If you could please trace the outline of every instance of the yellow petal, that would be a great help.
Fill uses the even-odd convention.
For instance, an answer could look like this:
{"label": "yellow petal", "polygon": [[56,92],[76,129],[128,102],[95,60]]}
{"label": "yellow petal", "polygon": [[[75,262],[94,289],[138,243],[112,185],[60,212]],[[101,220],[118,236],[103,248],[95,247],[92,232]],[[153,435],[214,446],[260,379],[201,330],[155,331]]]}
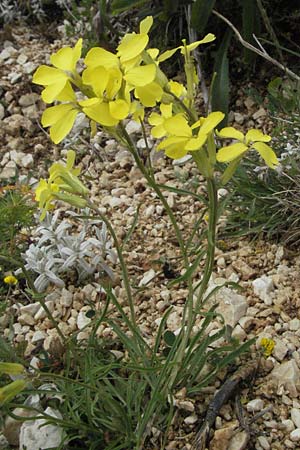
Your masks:
{"label": "yellow petal", "polygon": [[134,58],[142,53],[142,52],[148,44],[149,38],[147,34],[138,34],[133,33],[129,34],[126,34],[121,41],[121,42],[117,48],[117,56],[119,56],[122,63],[129,60]]}
{"label": "yellow petal", "polygon": [[168,59],[174,55],[177,50],[181,48],[181,46],[178,47],[173,49],[171,49],[166,51],[161,54],[157,59],[158,62],[162,62]]}
{"label": "yellow petal", "polygon": [[177,136],[170,136],[161,142],[157,147],[160,151],[160,149],[165,149],[172,146],[178,146],[178,145],[183,148],[184,148],[187,143],[189,139],[185,137]]}
{"label": "yellow petal", "polygon": [[144,86],[150,83],[154,80],[156,73],[156,65],[154,64],[148,64],[148,65],[136,67],[132,69],[129,70],[124,77],[125,80],[133,86],[137,87],[138,86]]}
{"label": "yellow petal", "polygon": [[119,61],[118,57],[114,54],[102,48],[98,47],[94,47],[88,52],[85,59],[84,58],[84,62],[88,67],[92,67],[103,66],[108,69],[112,67],[118,67],[119,65]]}
{"label": "yellow petal", "polygon": [[222,162],[228,162],[232,161],[245,153],[248,149],[248,148],[245,144],[241,143],[236,143],[229,146],[221,148],[218,152],[217,155],[217,161]]}
{"label": "yellow petal", "polygon": [[189,140],[185,147],[187,151],[195,151],[201,149],[201,148],[205,143],[207,139],[207,135],[201,135],[196,138],[193,138]]}
{"label": "yellow petal", "polygon": [[236,139],[242,142],[243,142],[244,138],[244,137],[243,133],[242,133],[234,128],[235,127],[226,127],[222,129],[217,133],[219,137]]}
{"label": "yellow petal", "polygon": [[57,144],[62,141],[71,130],[74,124],[76,117],[78,113],[78,110],[72,109],[60,120],[51,126],[50,131],[50,137],[55,144]]}
{"label": "yellow petal", "polygon": [[260,130],[252,129],[246,133],[246,143],[248,144],[251,142],[257,142],[255,141],[262,142],[269,142],[271,139],[272,138],[268,135],[263,134]]}
{"label": "yellow petal", "polygon": [[224,118],[225,114],[219,111],[215,112],[213,112],[208,115],[203,121],[199,132],[202,134],[207,134],[213,130]]}
{"label": "yellow petal", "polygon": [[152,136],[158,139],[166,135],[166,131],[163,125],[161,124],[162,125],[158,125],[152,128],[151,133]]}
{"label": "yellow petal", "polygon": [[252,144],[251,148],[255,148],[259,153],[269,167],[273,169],[279,164],[279,162],[275,153],[271,147],[270,147],[266,144],[262,142],[256,142]]}
{"label": "yellow petal", "polygon": [[[202,40],[196,41],[186,46],[187,50],[188,51],[192,51],[196,48],[201,44],[205,44],[213,41],[216,39],[214,34],[210,33],[206,35]],[[181,46],[181,52],[184,56],[185,53],[184,46]]]}
{"label": "yellow petal", "polygon": [[111,68],[109,71],[109,79],[106,88],[106,92],[107,96],[109,99],[113,99],[120,89],[122,84],[122,72],[117,68]]}
{"label": "yellow petal", "polygon": [[83,100],[79,101],[78,104],[83,107],[87,107],[98,104],[102,103],[102,99],[96,98],[98,97],[92,97],[94,98],[90,98]]}
{"label": "yellow petal", "polygon": [[151,49],[147,49],[146,51],[153,60],[157,60],[156,59],[159,53],[159,49],[155,48],[149,48]]}
{"label": "yellow petal", "polygon": [[74,92],[70,82],[68,81],[67,81],[64,88],[62,90],[56,97],[55,99],[64,102],[76,102],[76,97],[75,92]]}
{"label": "yellow petal", "polygon": [[187,150],[183,147],[175,144],[171,146],[166,149],[165,154],[169,157],[173,159],[179,159],[183,157],[187,154]]}
{"label": "yellow petal", "polygon": [[109,102],[109,110],[112,117],[116,119],[121,120],[125,119],[128,115],[130,110],[130,106],[125,100],[121,99],[117,99],[117,100]]}
{"label": "yellow petal", "polygon": [[55,100],[61,95],[65,88],[67,83],[67,79],[63,79],[53,84],[46,86],[44,90],[42,91],[41,96],[44,102],[47,103],[51,103]]}
{"label": "yellow petal", "polygon": [[148,16],[140,22],[140,26],[139,27],[141,35],[143,33],[147,34],[152,26],[153,24],[153,18],[152,16]]}
{"label": "yellow petal", "polygon": [[141,102],[144,106],[149,107],[155,106],[157,102],[161,100],[163,93],[163,91],[161,87],[158,83],[154,82],[153,82],[145,86],[135,88],[135,96],[140,99]]}
{"label": "yellow petal", "polygon": [[176,97],[180,97],[186,93],[186,90],[183,84],[179,83],[175,81],[171,80],[170,82],[169,80],[168,86],[172,94],[173,93]]}
{"label": "yellow petal", "polygon": [[166,119],[164,125],[167,132],[173,135],[183,137],[192,137],[192,131],[187,121],[181,114],[178,114],[168,119]]}
{"label": "yellow petal", "polygon": [[48,108],[43,112],[41,120],[43,127],[47,127],[52,125],[63,118],[67,113],[73,109],[74,109],[72,105],[70,104],[62,104],[54,106]]}
{"label": "yellow petal", "polygon": [[62,70],[69,71],[73,71],[74,67],[73,60],[73,51],[70,47],[66,47],[59,50],[54,54],[50,56],[50,60],[52,65]]}
{"label": "yellow petal", "polygon": [[103,103],[99,103],[86,107],[84,107],[83,110],[85,114],[96,122],[99,123],[104,126],[109,126],[107,127],[118,125],[116,124],[120,121],[119,120],[111,116],[109,108],[109,104],[107,103],[101,102]]}
{"label": "yellow petal", "polygon": [[155,113],[151,113],[148,119],[149,124],[155,126],[162,125],[160,124],[164,121],[163,120],[162,116],[157,113],[153,112]]}
{"label": "yellow petal", "polygon": [[68,149],[67,155],[66,168],[67,170],[71,170],[73,167],[75,163],[76,155],[75,151],[70,149],[69,151]]}
{"label": "yellow petal", "polygon": [[103,95],[105,89],[109,80],[109,74],[107,70],[102,66],[98,66],[96,67],[88,68],[84,71],[82,75],[82,79],[84,84],[92,86],[95,95],[101,98]]}
{"label": "yellow petal", "polygon": [[161,103],[160,108],[161,113],[164,118],[168,118],[172,117],[172,107],[173,107],[172,103],[166,104]]}
{"label": "yellow petal", "polygon": [[68,77],[66,73],[59,69],[54,68],[44,65],[43,65],[38,68],[34,74],[32,79],[33,83],[46,86],[49,85],[53,84],[62,80],[68,80],[69,77]]}

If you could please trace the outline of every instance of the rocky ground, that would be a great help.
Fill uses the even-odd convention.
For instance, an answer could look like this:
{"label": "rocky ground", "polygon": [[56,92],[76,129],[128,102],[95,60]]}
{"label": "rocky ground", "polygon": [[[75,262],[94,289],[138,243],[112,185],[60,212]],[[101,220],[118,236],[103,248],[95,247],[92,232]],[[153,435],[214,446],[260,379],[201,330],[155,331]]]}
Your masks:
{"label": "rocky ground", "polygon": [[[241,431],[233,401],[222,407],[216,420],[214,436],[209,446],[209,450],[276,449],[300,449],[300,373],[299,256],[278,244],[241,240],[232,242],[219,243],[216,255],[214,276],[210,288],[227,280],[239,282],[244,291],[237,293],[228,288],[222,288],[213,300],[219,303],[218,310],[233,330],[233,336],[243,342],[250,337],[257,337],[257,345],[251,349],[251,359],[260,360],[259,368],[253,379],[240,393],[244,417],[249,426]],[[145,336],[151,342],[166,308],[170,305],[175,306],[168,320],[168,327],[172,332],[178,330],[187,292],[184,286],[176,289],[168,287],[168,278],[163,268],[163,261],[168,261],[172,270],[177,272],[181,269],[175,237],[164,209],[141,175],[128,152],[102,133],[98,133],[92,142],[77,137],[76,149],[83,173],[88,176],[93,199],[98,203],[102,212],[108,215],[120,239],[124,238],[139,208],[138,224],[125,254],[133,284],[139,287],[135,298],[139,324]],[[40,113],[44,107],[38,96],[39,88],[31,83],[32,74],[39,65],[49,62],[49,56],[66,42],[63,38],[54,40],[28,28],[17,27],[6,36],[2,35],[2,50],[0,54],[0,179],[3,186],[15,176],[33,183],[41,176],[45,176],[49,163],[65,155],[72,142],[66,142],[63,149],[54,146],[39,124]],[[100,279],[97,274],[89,282],[80,286],[67,281],[64,287],[48,286],[46,304],[58,322],[61,331],[67,336],[76,331],[78,341],[87,338],[89,319],[86,314],[93,306],[100,309],[102,304]],[[37,363],[34,351],[38,345],[52,352],[60,338],[38,302],[29,302],[16,287],[9,315],[1,318],[2,334],[18,343],[27,342],[26,355],[33,365]],[[182,413],[181,429],[175,428],[170,434],[167,449],[192,449],[191,445],[209,401],[222,381],[217,380],[215,385],[206,390],[205,401],[198,402],[193,399],[184,399],[178,406]],[[191,161],[173,164],[159,154],[154,160],[157,182],[174,187],[190,187],[193,182],[198,194],[205,194],[205,188],[196,176],[197,172]],[[199,201],[168,192],[165,197],[187,236],[193,223],[203,209],[203,204]],[[270,126],[264,107],[256,110],[250,98],[238,99],[231,117],[239,126],[259,125],[266,132]],[[22,441],[26,433],[24,429],[19,438],[19,428],[14,421],[5,424],[4,431],[12,449],[19,441],[33,450],[35,444]],[[261,357],[260,342],[262,337],[272,338],[275,342],[273,353],[266,359]],[[144,145],[139,128],[131,122],[126,126],[142,152]],[[117,276],[114,289],[118,297],[122,298],[124,289]],[[99,327],[98,333],[107,337],[114,334],[108,325]],[[221,324],[213,321],[208,332],[213,333]],[[195,275],[195,282],[200,279],[201,265]]]}

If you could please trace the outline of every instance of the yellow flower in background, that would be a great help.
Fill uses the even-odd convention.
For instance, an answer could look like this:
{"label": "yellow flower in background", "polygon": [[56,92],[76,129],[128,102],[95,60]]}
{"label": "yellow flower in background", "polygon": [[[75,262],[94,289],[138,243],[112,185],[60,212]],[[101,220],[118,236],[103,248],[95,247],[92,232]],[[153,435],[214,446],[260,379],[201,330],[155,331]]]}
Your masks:
{"label": "yellow flower in background", "polygon": [[3,280],[5,284],[11,285],[15,285],[19,282],[18,281],[16,277],[12,275],[5,276]]}
{"label": "yellow flower in background", "polygon": [[18,379],[0,388],[0,405],[2,405],[7,402],[8,402],[26,388],[27,384],[27,381],[23,379]]}
{"label": "yellow flower in background", "polygon": [[55,194],[59,192],[59,187],[56,183],[50,182],[44,179],[40,179],[40,180],[37,187],[35,191],[36,195],[35,198],[39,203],[39,207],[42,211],[40,218],[40,221],[44,219],[46,215],[46,212],[54,208],[53,200],[57,199],[56,198]]}
{"label": "yellow flower in background", "polygon": [[40,66],[33,75],[33,83],[45,86],[45,88],[42,92],[42,98],[45,103],[51,103],[55,100],[59,100],[63,101],[63,99],[67,98],[67,100],[75,100],[75,95],[72,89],[70,81],[73,81],[73,77],[78,76],[76,73],[76,65],[81,56],[82,43],[82,39],[79,39],[74,48],[66,47],[61,49],[50,57],[50,61],[54,67],[50,67],[45,65]]}
{"label": "yellow flower in background", "polygon": [[264,355],[266,358],[270,356],[272,353],[275,346],[275,343],[273,339],[266,338],[262,338],[260,342],[260,344],[264,351]]}
{"label": "yellow flower in background", "polygon": [[73,150],[69,150],[67,154],[67,160],[65,165],[61,163],[55,163],[50,167],[49,172],[50,176],[48,180],[41,179],[36,189],[36,199],[39,203],[39,208],[42,209],[40,220],[44,219],[47,211],[53,209],[54,205],[53,201],[60,200],[77,207],[82,208],[86,206],[87,202],[84,198],[77,196],[80,195],[87,195],[89,191],[78,178],[80,172],[80,168],[74,168],[76,154]]}
{"label": "yellow flower in background", "polygon": [[[166,155],[174,159],[178,159],[183,157],[190,151],[197,151],[201,149],[206,142],[208,136],[214,129],[224,118],[224,114],[220,112],[214,112],[209,114],[206,118],[201,118],[191,126],[189,126],[188,122],[182,114],[177,114],[165,120],[163,125],[168,134],[168,137],[158,145],[157,150],[161,149],[165,150]],[[193,130],[197,129],[199,128],[197,135],[193,135]]]}
{"label": "yellow flower in background", "polygon": [[272,148],[265,143],[270,141],[271,137],[262,133],[260,130],[252,129],[247,132],[246,135],[232,127],[226,127],[218,132],[218,136],[222,138],[231,138],[239,141],[228,146],[223,147],[218,151],[217,158],[218,162],[229,162],[240,159],[249,150],[253,149],[257,150],[260,155],[268,166],[273,169],[279,163],[275,153]]}

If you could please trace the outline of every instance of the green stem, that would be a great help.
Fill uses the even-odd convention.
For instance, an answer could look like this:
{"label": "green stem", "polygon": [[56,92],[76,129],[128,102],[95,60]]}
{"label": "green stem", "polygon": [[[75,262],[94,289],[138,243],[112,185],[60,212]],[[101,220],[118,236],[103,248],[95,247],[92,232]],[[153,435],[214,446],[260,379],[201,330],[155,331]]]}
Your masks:
{"label": "green stem", "polygon": [[211,276],[213,271],[214,261],[215,255],[216,233],[216,229],[218,213],[218,206],[217,189],[216,184],[214,178],[208,178],[207,181],[208,203],[208,213],[209,217],[207,235],[207,256],[204,269],[203,275],[199,289],[196,301],[194,310],[194,314],[197,315],[198,311],[201,306],[204,294],[206,290]]}
{"label": "green stem", "polygon": [[188,268],[188,260],[187,251],[181,232],[179,228],[175,217],[172,210],[168,204],[162,192],[155,181],[154,177],[151,176],[141,161],[137,151],[135,145],[126,130],[123,124],[120,123],[119,127],[121,134],[125,141],[126,145],[133,156],[136,163],[138,167],[146,179],[149,185],[155,192],[159,198],[163,205],[169,217],[175,232],[178,243],[182,254],[184,259],[185,267]]}
{"label": "green stem", "polygon": [[96,205],[95,205],[87,199],[88,204],[91,209],[96,212],[99,217],[106,225],[113,239],[116,249],[121,267],[123,278],[124,285],[126,292],[130,310],[130,316],[134,327],[137,327],[136,321],[133,298],[131,290],[128,272],[127,268],[119,242],[115,232],[110,222],[99,210]]}

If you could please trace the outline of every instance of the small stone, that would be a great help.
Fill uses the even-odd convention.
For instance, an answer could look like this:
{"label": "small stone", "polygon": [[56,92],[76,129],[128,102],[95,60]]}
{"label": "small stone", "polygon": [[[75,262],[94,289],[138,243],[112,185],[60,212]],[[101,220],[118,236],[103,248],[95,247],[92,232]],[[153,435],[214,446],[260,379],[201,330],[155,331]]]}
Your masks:
{"label": "small stone", "polygon": [[296,442],[300,441],[300,428],[297,428],[290,433],[290,437],[291,441]]}
{"label": "small stone", "polygon": [[156,272],[152,269],[149,270],[149,271],[145,273],[143,277],[140,281],[138,286],[141,287],[146,285],[156,276]]}
{"label": "small stone", "polygon": [[16,163],[13,161],[9,161],[4,167],[2,171],[0,173],[0,179],[9,179],[15,177],[17,168]]}
{"label": "small stone", "polygon": [[140,123],[133,120],[130,120],[127,124],[125,128],[128,134],[132,134],[140,131],[141,129],[141,125]]}
{"label": "small stone", "polygon": [[12,72],[8,74],[8,79],[10,80],[11,84],[14,84],[21,80],[22,77],[22,73],[16,72]]}
{"label": "small stone", "polygon": [[245,116],[238,112],[234,113],[234,121],[239,124],[243,124],[245,119]]}
{"label": "small stone", "polygon": [[[57,448],[61,445],[63,438],[63,429],[57,425],[51,424],[47,424],[47,419],[39,419],[28,421],[26,421],[21,425],[20,434],[19,448],[22,449],[24,448],[34,450],[41,450],[51,448]],[[44,413],[55,418],[62,420],[62,416],[58,411],[51,407],[47,407]]]}
{"label": "small stone", "polygon": [[216,302],[219,303],[217,310],[223,317],[226,324],[231,326],[234,328],[238,322],[246,313],[248,304],[245,296],[238,294],[232,290],[226,287],[220,289],[214,297],[216,298]]}
{"label": "small stone", "polygon": [[279,361],[283,361],[288,351],[288,347],[283,343],[281,339],[276,339],[278,338],[274,339],[275,343],[275,345],[274,349],[272,353],[275,358]]}
{"label": "small stone", "polygon": [[221,268],[225,268],[226,266],[226,262],[224,257],[219,257],[217,260],[217,266]]}
{"label": "small stone", "polygon": [[238,426],[237,420],[233,422],[229,423],[224,427],[224,426],[219,428],[215,430],[213,438],[209,446],[210,450],[227,450],[228,448],[229,443],[236,430]]}
{"label": "small stone", "polygon": [[264,401],[261,399],[254,399],[249,402],[248,402],[246,407],[248,412],[254,412],[261,411],[264,407]]}
{"label": "small stone", "polygon": [[3,119],[5,115],[5,111],[4,107],[2,103],[0,103],[0,120],[1,120]]}
{"label": "small stone", "polygon": [[232,267],[241,275],[242,279],[246,281],[253,277],[256,273],[256,271],[245,262],[242,260],[236,259],[238,260],[233,261],[232,263]]}
{"label": "small stone", "polygon": [[69,307],[72,305],[73,301],[73,294],[69,291],[67,289],[63,288],[61,294],[60,300],[59,301],[61,305],[65,307]]}
{"label": "small stone", "polygon": [[235,434],[234,434],[229,443],[229,445],[227,449],[225,450],[243,450],[247,449],[247,445],[249,441],[249,435],[246,431],[242,431]]}
{"label": "small stone", "polygon": [[296,428],[300,428],[300,410],[297,408],[291,408],[291,418],[296,427]]}
{"label": "small stone", "polygon": [[174,332],[180,328],[182,324],[182,317],[181,319],[183,308],[181,307],[177,306],[173,308],[173,310],[168,317],[167,322],[167,326],[169,330]]}
{"label": "small stone", "polygon": [[191,401],[183,400],[176,400],[176,402],[175,403],[178,408],[189,412],[193,412],[195,411],[195,407],[193,403]]}
{"label": "small stone", "polygon": [[295,428],[294,422],[290,419],[285,419],[287,420],[282,420],[282,424],[283,426],[286,430],[286,431],[290,432],[294,430]]}
{"label": "small stone", "polygon": [[296,318],[295,318],[291,320],[290,319],[289,325],[289,329],[292,331],[296,331],[300,329],[300,320]]}
{"label": "small stone", "polygon": [[26,107],[35,104],[39,99],[39,95],[35,93],[28,93],[21,96],[20,97],[18,101],[19,105],[23,107]]}
{"label": "small stone", "polygon": [[252,282],[254,293],[263,301],[268,305],[271,305],[273,302],[269,294],[274,290],[274,286],[272,277],[263,275],[262,277],[256,279]]}
{"label": "small stone", "polygon": [[182,158],[173,160],[173,165],[176,166],[185,165],[187,161],[188,161],[192,159],[192,155],[188,154],[183,157]]}
{"label": "small stone", "polygon": [[184,419],[184,423],[187,425],[191,425],[195,424],[198,420],[198,416],[195,414],[188,416]]}
{"label": "small stone", "polygon": [[21,158],[20,162],[20,166],[24,168],[29,168],[33,167],[34,162],[33,157],[31,154],[26,154]]}
{"label": "small stone", "polygon": [[40,303],[38,302],[34,302],[36,303],[33,303],[20,307],[20,314],[26,313],[32,316],[32,317],[36,314],[40,307]]}
{"label": "small stone", "polygon": [[147,218],[152,217],[155,211],[155,207],[153,204],[149,206],[145,209],[144,214],[145,218]]}
{"label": "small stone", "polygon": [[80,311],[77,317],[77,325],[78,329],[82,329],[88,325],[90,324],[91,320],[92,319],[86,316],[86,311]]}
{"label": "small stone", "polygon": [[20,54],[17,59],[17,61],[16,59],[17,63],[23,65],[28,59],[27,55],[23,54]]}
{"label": "small stone", "polygon": [[30,74],[34,72],[36,68],[36,64],[30,61],[29,61],[24,64],[23,65],[24,72],[27,74]]}
{"label": "small stone", "polygon": [[259,436],[257,440],[258,440],[259,443],[264,450],[268,450],[272,448],[271,447],[266,437],[264,436]]}
{"label": "small stone", "polygon": [[300,379],[300,371],[297,364],[294,360],[290,360],[281,364],[273,369],[270,375],[278,384],[278,388],[283,387],[288,390],[288,391],[292,397],[298,397],[297,387],[295,386],[299,385]]}
{"label": "small stone", "polygon": [[46,334],[42,331],[39,330],[35,332],[32,337],[31,342],[34,343],[44,340],[46,338]]}
{"label": "small stone", "polygon": [[19,323],[23,325],[29,325],[31,326],[35,324],[35,321],[31,314],[25,313],[23,314],[21,314],[18,318]]}
{"label": "small stone", "polygon": [[266,114],[266,110],[262,107],[260,108],[259,109],[259,110],[255,112],[252,116],[254,120],[257,120],[258,118],[265,117],[267,113]]}

